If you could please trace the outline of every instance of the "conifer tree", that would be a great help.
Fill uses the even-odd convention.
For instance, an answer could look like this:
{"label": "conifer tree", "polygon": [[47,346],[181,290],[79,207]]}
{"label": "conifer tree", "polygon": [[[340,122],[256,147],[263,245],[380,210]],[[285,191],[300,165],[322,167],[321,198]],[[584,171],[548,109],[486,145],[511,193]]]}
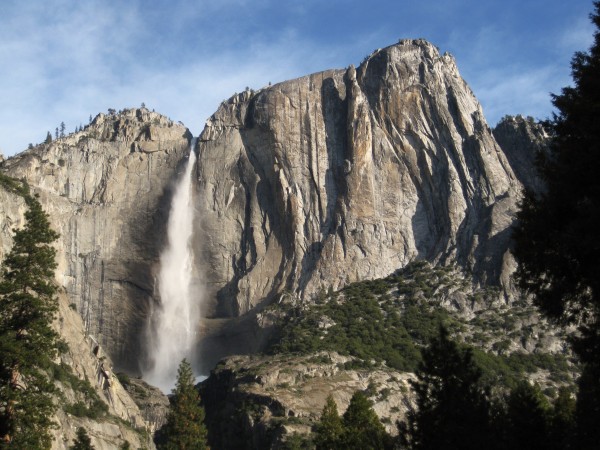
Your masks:
{"label": "conifer tree", "polygon": [[338,448],[340,447],[344,429],[343,424],[338,412],[337,407],[332,395],[330,394],[327,398],[321,415],[320,422],[316,425],[315,430],[316,436],[315,438],[316,450],[326,450]]}
{"label": "conifer tree", "polygon": [[526,192],[518,217],[519,223],[514,233],[516,258],[518,262],[517,279],[520,286],[534,295],[534,301],[546,315],[563,324],[576,324],[580,332],[574,339],[574,350],[584,364],[583,373],[580,379],[577,406],[577,425],[580,448],[600,448],[600,372],[600,265],[600,235],[598,228],[600,221],[600,119],[600,2],[595,2],[591,18],[596,28],[593,44],[589,51],[576,53],[571,64],[574,86],[563,88],[561,95],[553,95],[553,103],[558,112],[548,124],[553,134],[549,156],[541,159],[539,169],[547,189],[541,193]]}
{"label": "conifer tree", "polygon": [[44,143],[46,144],[50,144],[52,141],[52,136],[50,132],[48,130]]}
{"label": "conifer tree", "polygon": [[179,364],[176,386],[174,390],[167,422],[160,431],[157,444],[158,449],[173,450],[201,450],[208,449],[207,440],[207,431],[204,423],[205,413],[203,408],[200,404],[200,396],[194,385],[194,377],[190,363],[185,359]]}
{"label": "conifer tree", "polygon": [[543,450],[551,448],[551,443],[548,438],[550,432],[551,408],[549,403],[542,393],[538,385],[532,385],[525,381],[521,381],[511,392],[507,402],[507,417],[508,425],[506,429],[507,443],[507,448],[529,450]]}
{"label": "conifer tree", "polygon": [[76,438],[74,441],[74,445],[70,446],[70,450],[93,450],[96,448],[92,444],[89,436],[86,431],[83,427],[78,427],[76,434]]}
{"label": "conifer tree", "polygon": [[343,446],[337,448],[363,450],[383,450],[391,447],[391,441],[379,419],[373,409],[370,401],[362,392],[356,391],[353,395],[346,411],[343,416],[344,433],[343,438]]}
{"label": "conifer tree", "polygon": [[445,448],[468,449],[490,448],[491,437],[490,420],[490,406],[487,400],[486,393],[480,382],[482,373],[473,360],[471,349],[462,349],[450,339],[447,329],[441,326],[439,333],[423,351],[423,359],[416,372],[417,380],[412,383],[416,397],[417,408],[408,414],[408,425],[401,427],[404,443],[415,449],[430,450]]}
{"label": "conifer tree", "polygon": [[13,248],[4,260],[0,282],[0,441],[14,448],[42,449],[50,447],[51,441],[49,430],[53,425],[51,418],[56,408],[52,396],[55,389],[53,383],[49,380],[47,372],[57,351],[58,336],[51,326],[57,308],[56,287],[54,282],[55,250],[51,245],[59,235],[52,230],[47,216],[36,197],[30,195],[26,186],[14,190],[23,194],[28,209],[25,215],[25,226],[15,232]]}

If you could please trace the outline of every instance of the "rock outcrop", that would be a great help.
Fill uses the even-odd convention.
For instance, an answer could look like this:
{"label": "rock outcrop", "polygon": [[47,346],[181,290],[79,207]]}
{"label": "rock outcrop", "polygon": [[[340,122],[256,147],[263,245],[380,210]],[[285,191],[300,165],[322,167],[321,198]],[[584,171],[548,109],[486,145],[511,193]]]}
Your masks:
{"label": "rock outcrop", "polygon": [[504,117],[496,126],[493,131],[493,135],[505,154],[514,173],[525,188],[538,193],[544,189],[544,183],[537,172],[535,165],[537,156],[548,151],[549,134],[542,124],[534,121],[531,117],[526,118],[518,115],[514,117],[510,116]]}
{"label": "rock outcrop", "polygon": [[268,357],[232,357],[222,361],[200,387],[201,395],[206,410],[211,448],[217,449],[240,448],[286,448],[282,444],[292,434],[308,435],[319,419],[327,397],[331,392],[341,413],[346,410],[355,391],[363,391],[374,404],[374,410],[383,421],[388,432],[397,434],[396,421],[404,418],[408,408],[415,400],[408,381],[415,378],[413,374],[403,373],[385,368],[365,370],[346,370],[343,365],[352,359],[329,351],[305,357],[284,356]]}
{"label": "rock outcrop", "polygon": [[[77,428],[81,427],[85,429],[96,449],[115,449],[128,442],[132,448],[146,448],[150,450],[155,448],[151,435],[153,429],[152,422],[146,421],[143,414],[113,372],[110,358],[92,336],[86,335],[83,321],[63,290],[59,296],[59,312],[56,325],[61,337],[68,346],[68,350],[60,355],[58,363],[64,374],[56,376],[60,394],[59,409],[55,417],[58,427],[53,433],[54,437],[52,449],[69,449],[76,436]],[[82,409],[81,405],[96,407],[101,410],[91,397],[105,405],[103,412],[96,417]],[[72,408],[79,403],[80,408]]]}
{"label": "rock outcrop", "polygon": [[[57,246],[57,279],[83,318],[87,333],[95,337],[109,353],[119,368],[136,372],[147,319],[153,300],[155,266],[163,240],[170,199],[170,184],[189,150],[191,135],[187,128],[142,107],[108,115],[99,114],[84,130],[36,147],[6,160],[1,166],[2,172],[16,178],[25,178],[50,216],[52,225],[60,234]],[[0,191],[0,258],[12,245],[12,228],[21,224],[25,207],[19,197]]]}
{"label": "rock outcrop", "polygon": [[207,308],[210,316],[239,316],[285,291],[305,300],[320,289],[337,288],[353,281],[385,276],[414,259],[425,259],[437,263],[457,262],[474,273],[478,282],[504,285],[509,291],[508,276],[514,265],[508,255],[509,237],[521,185],[487,125],[478,101],[458,72],[454,59],[424,40],[407,40],[373,53],[356,69],[326,71],[272,86],[257,92],[247,91],[222,104],[209,121],[200,138],[198,170],[200,191],[198,209],[201,213],[202,255],[215,302]]}

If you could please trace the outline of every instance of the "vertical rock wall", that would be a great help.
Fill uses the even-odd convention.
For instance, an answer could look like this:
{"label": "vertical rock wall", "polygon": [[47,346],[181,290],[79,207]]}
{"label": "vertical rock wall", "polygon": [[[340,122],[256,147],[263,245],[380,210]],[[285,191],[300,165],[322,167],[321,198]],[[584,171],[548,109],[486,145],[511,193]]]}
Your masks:
{"label": "vertical rock wall", "polygon": [[508,238],[520,185],[485,121],[479,104],[458,71],[451,55],[440,55],[432,44],[420,40],[408,41],[375,52],[357,69],[327,71],[272,86],[256,93],[248,91],[224,102],[203,131],[199,148],[199,208],[201,212],[202,252],[215,300],[210,311],[216,316],[241,315],[265,300],[284,292],[306,299],[320,289],[340,286],[356,280],[384,276],[416,258],[445,263],[456,262],[474,271],[480,282],[502,283],[504,273],[512,268],[503,263],[509,244]]}

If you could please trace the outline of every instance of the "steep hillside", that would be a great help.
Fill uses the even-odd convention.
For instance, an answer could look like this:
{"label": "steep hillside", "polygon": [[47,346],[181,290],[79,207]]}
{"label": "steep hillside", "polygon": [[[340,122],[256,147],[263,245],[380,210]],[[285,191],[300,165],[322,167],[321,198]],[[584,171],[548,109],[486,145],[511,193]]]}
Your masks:
{"label": "steep hillside", "polygon": [[473,347],[474,359],[484,372],[483,381],[493,386],[492,394],[496,397],[514,387],[524,378],[537,383],[551,399],[563,385],[572,388],[578,369],[566,345],[564,330],[551,326],[524,298],[508,306],[498,288],[474,288],[466,275],[455,267],[432,267],[423,261],[410,264],[387,278],[350,284],[340,291],[321,292],[314,303],[295,302],[289,296],[259,314],[263,323],[274,324],[279,331],[273,335],[266,352],[261,355],[229,357],[220,362],[201,386],[202,396],[206,408],[212,448],[287,448],[284,443],[296,433],[308,441],[329,394],[333,395],[340,411],[345,411],[355,390],[362,391],[373,403],[376,412],[390,433],[397,434],[396,421],[405,419],[406,412],[414,405],[414,394],[410,384],[421,357],[421,351],[438,332],[439,325],[444,324],[458,341]]}
{"label": "steep hillside", "polygon": [[59,311],[57,326],[62,337],[68,347],[60,356],[53,371],[52,375],[59,389],[57,401],[59,408],[55,417],[58,427],[54,432],[53,449],[69,449],[76,435],[77,428],[81,427],[85,429],[97,450],[118,448],[128,442],[132,448],[145,448],[149,450],[154,448],[152,433],[158,423],[147,419],[115,375],[110,358],[92,336],[85,334],[84,325],[73,304],[69,304],[67,297],[63,291],[59,297]]}

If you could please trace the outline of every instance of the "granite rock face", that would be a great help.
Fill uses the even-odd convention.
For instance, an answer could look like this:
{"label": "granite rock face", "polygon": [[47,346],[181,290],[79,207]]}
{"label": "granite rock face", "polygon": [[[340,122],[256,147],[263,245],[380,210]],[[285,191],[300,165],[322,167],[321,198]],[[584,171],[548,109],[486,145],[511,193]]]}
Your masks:
{"label": "granite rock face", "polygon": [[214,300],[207,314],[217,316],[236,316],[246,313],[264,301],[286,292],[305,300],[320,289],[337,288],[353,281],[385,276],[414,259],[425,259],[437,263],[455,262],[474,272],[478,282],[508,285],[508,274],[515,268],[508,252],[509,237],[521,185],[483,117],[481,106],[459,74],[454,59],[423,40],[406,40],[372,54],[357,68],[327,71],[278,84],[257,92],[247,91],[228,100],[209,120],[199,142],[198,183],[202,258]]}
{"label": "granite rock face", "polygon": [[[86,332],[107,350],[119,368],[135,372],[150,306],[153,302],[154,276],[159,252],[163,244],[164,229],[171,196],[170,185],[189,150],[191,135],[185,127],[142,107],[110,115],[99,114],[84,130],[36,147],[6,160],[1,166],[2,172],[15,178],[25,178],[34,192],[40,195],[40,200],[60,238],[57,244],[57,279],[84,320]],[[12,244],[12,229],[21,225],[25,208],[21,198],[0,190],[0,259]]]}
{"label": "granite rock face", "polygon": [[513,171],[525,188],[538,193],[544,189],[544,183],[541,179],[535,167],[537,155],[548,151],[549,134],[542,124],[536,122],[531,118],[526,118],[518,115],[513,117],[509,116],[504,117],[496,126],[493,131],[493,135],[505,154]]}
{"label": "granite rock face", "polygon": [[410,387],[410,381],[415,379],[414,374],[392,370],[385,367],[362,370],[343,369],[343,365],[352,359],[333,352],[322,352],[308,356],[277,356],[271,357],[249,356],[234,356],[221,361],[207,380],[200,384],[201,397],[206,410],[206,421],[209,431],[209,441],[213,449],[286,448],[284,443],[293,434],[308,435],[319,420],[328,395],[332,394],[341,415],[346,410],[355,391],[362,391],[373,403],[373,410],[384,421],[387,433],[397,434],[396,421],[404,419],[409,408],[414,405],[414,395]]}
{"label": "granite rock face", "polygon": [[[205,285],[201,335],[206,336],[201,349],[213,348],[207,368],[222,355],[260,348],[253,313],[283,295],[307,302],[321,289],[337,289],[353,281],[386,276],[413,260],[424,259],[436,264],[456,263],[474,273],[477,284],[500,284],[509,300],[515,289],[509,277],[516,266],[509,250],[511,226],[527,171],[515,156],[530,137],[527,133],[502,150],[486,123],[479,103],[459,74],[454,59],[424,40],[407,40],[372,53],[359,67],[328,71],[277,84],[256,92],[248,90],[227,100],[209,120],[196,146],[198,161],[194,177],[196,219],[193,241],[195,268],[194,283]],[[148,318],[158,298],[155,279],[159,254],[164,245],[172,183],[186,162],[191,135],[185,127],[144,108],[97,116],[83,131],[38,146],[0,163],[2,173],[29,181],[61,236],[58,245],[58,280],[84,320],[86,331],[107,350],[118,369],[138,374]],[[0,189],[0,260],[12,243],[12,229],[22,223],[23,202]]]}
{"label": "granite rock face", "polygon": [[[148,420],[115,375],[110,358],[93,338],[85,333],[84,323],[69,300],[63,290],[59,295],[59,310],[56,325],[61,337],[68,346],[68,351],[61,354],[57,362],[72,374],[71,377],[89,385],[94,390],[99,401],[106,405],[106,413],[99,417],[91,418],[81,414],[75,415],[69,412],[68,405],[89,401],[89,394],[84,395],[79,388],[74,387],[72,382],[56,381],[60,396],[58,403],[59,407],[54,419],[59,425],[53,432],[52,450],[69,449],[75,440],[77,428],[82,427],[86,429],[94,447],[99,450],[119,448],[127,442],[134,448],[146,448],[151,450],[155,447],[150,435],[155,428],[153,421]],[[162,400],[168,403],[167,397]]]}

